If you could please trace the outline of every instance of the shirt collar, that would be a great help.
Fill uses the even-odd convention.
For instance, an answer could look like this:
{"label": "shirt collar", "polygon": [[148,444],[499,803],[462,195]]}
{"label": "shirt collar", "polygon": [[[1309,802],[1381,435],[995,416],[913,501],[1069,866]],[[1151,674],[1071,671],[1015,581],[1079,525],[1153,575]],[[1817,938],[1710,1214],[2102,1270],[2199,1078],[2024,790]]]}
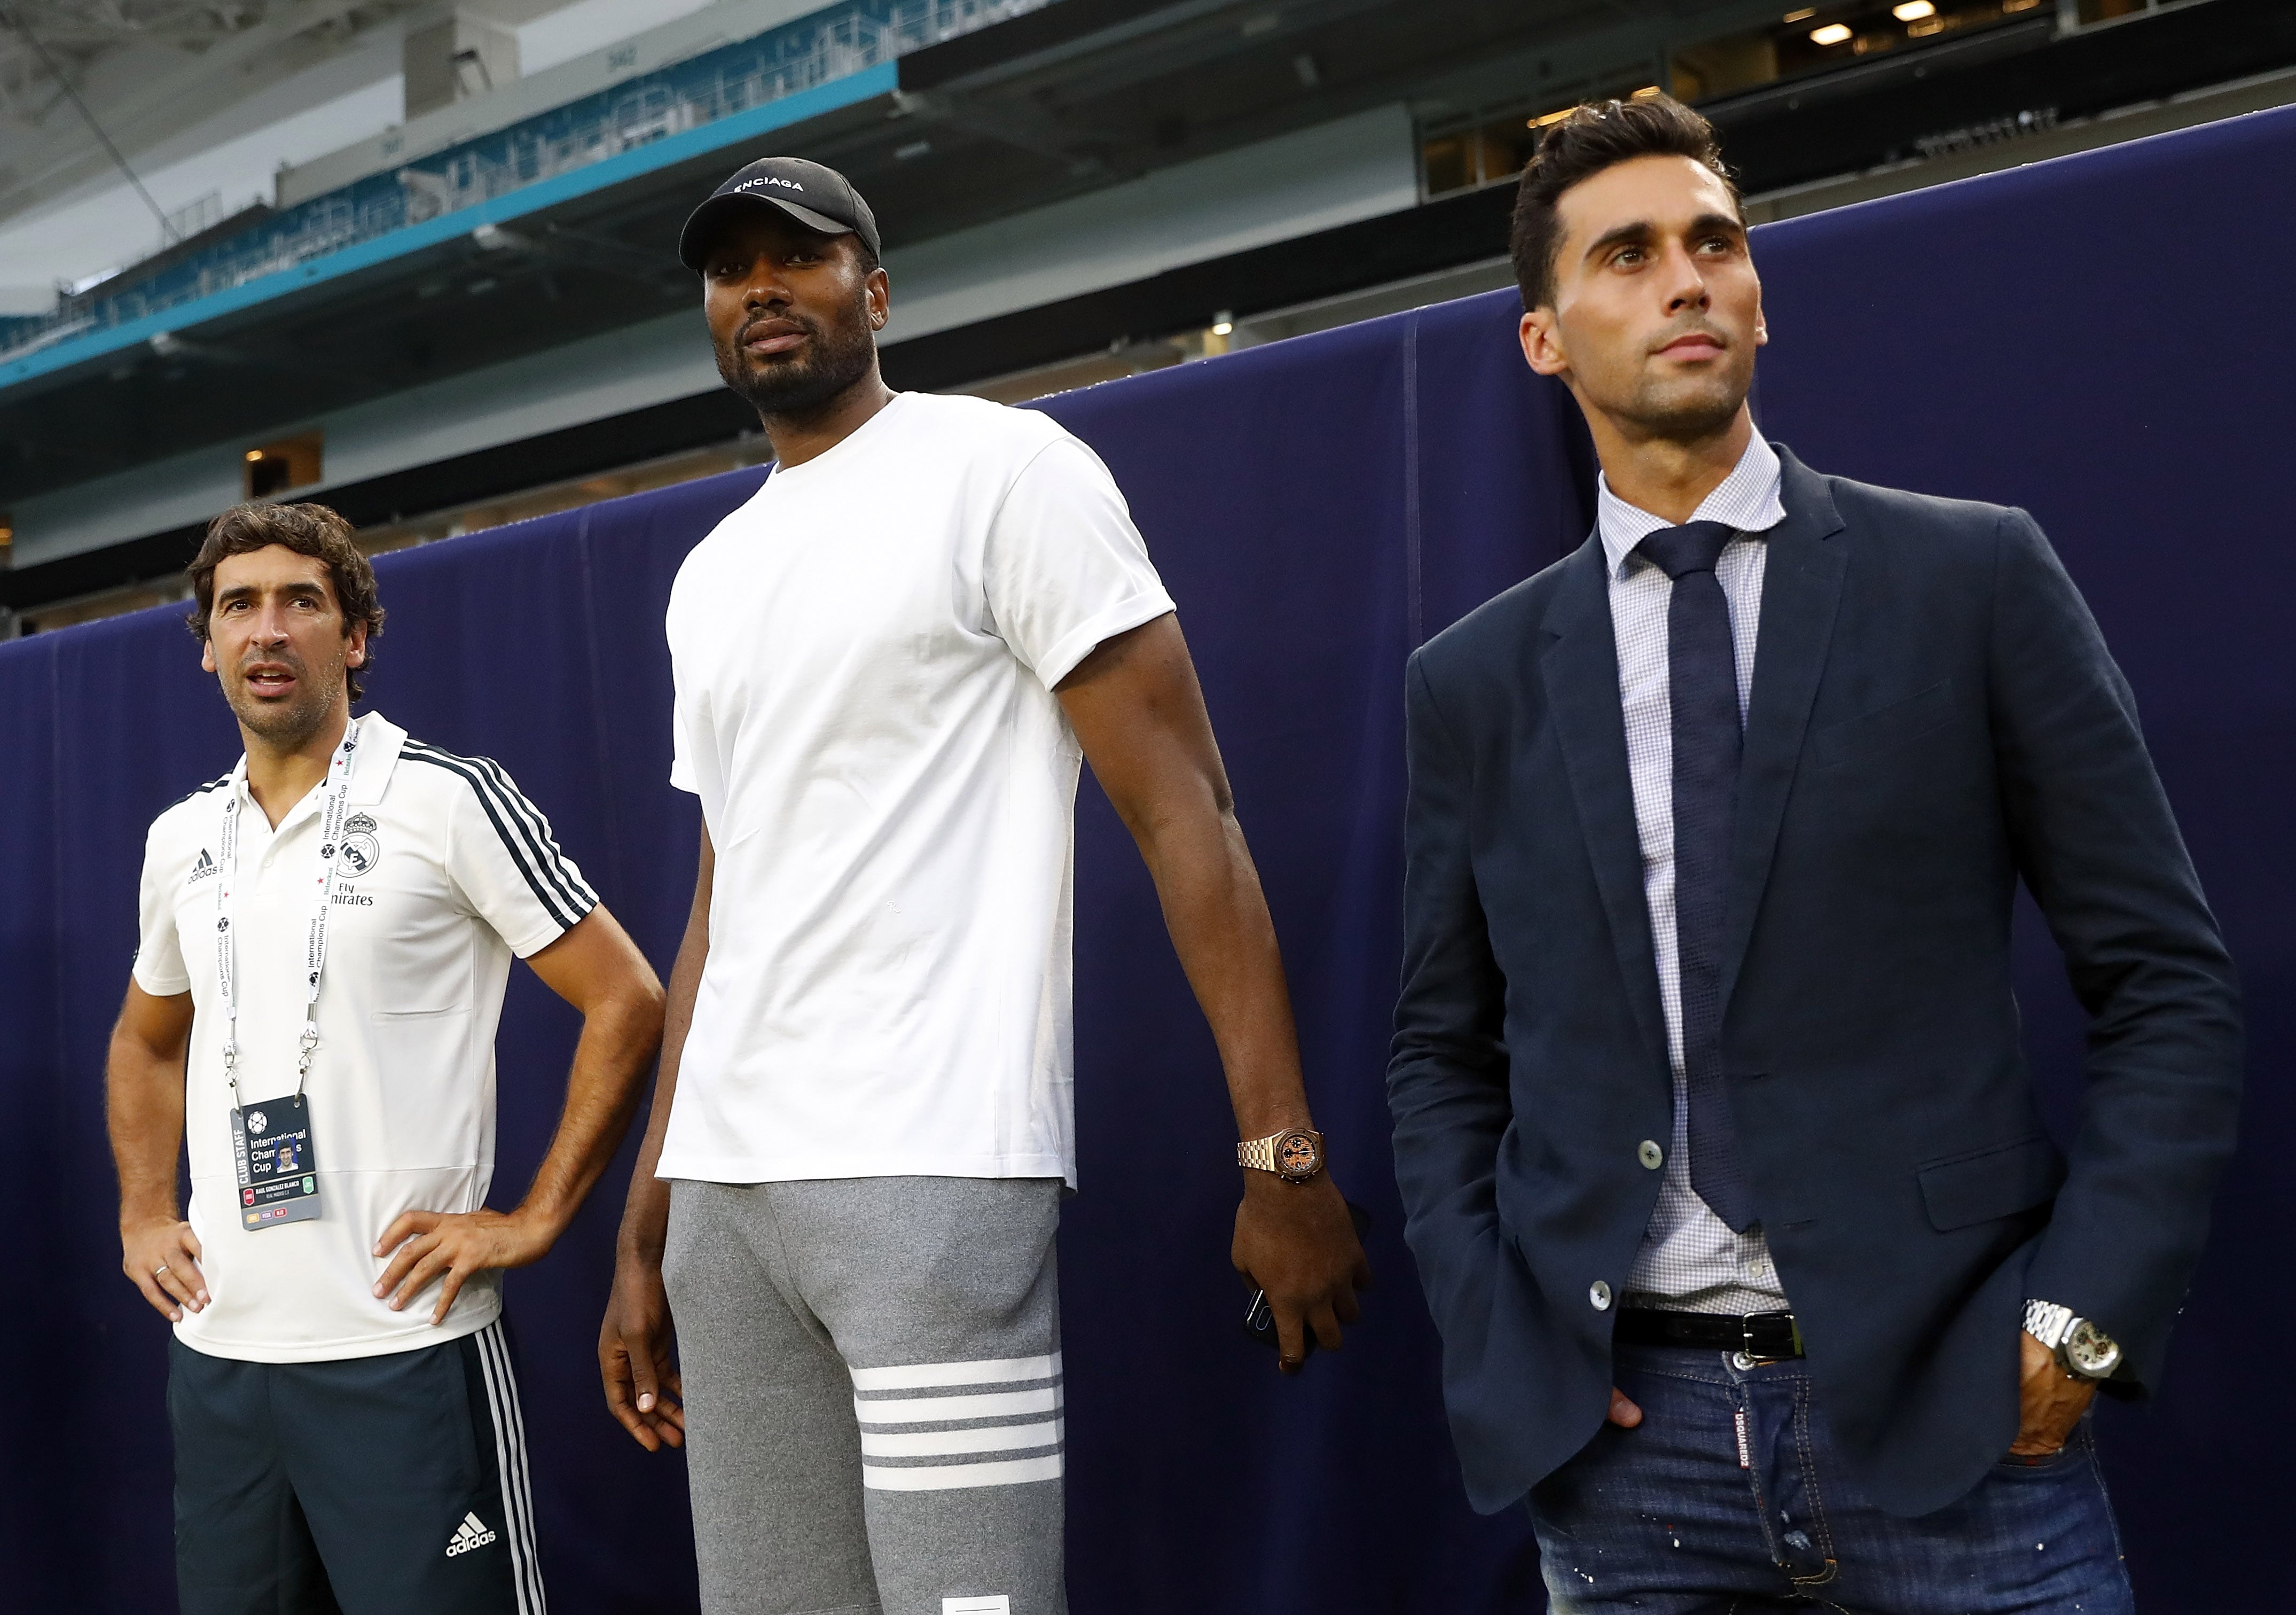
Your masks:
{"label": "shirt collar", "polygon": [[[373,711],[350,720],[360,742],[350,765],[350,782],[345,801],[366,806],[381,802],[408,733]],[[316,788],[282,817],[275,834],[283,833],[309,809],[315,812],[320,792]],[[252,806],[252,799],[246,796],[247,760],[243,754],[232,772],[230,788]]]}
{"label": "shirt collar", "polygon": [[[1717,521],[1745,534],[1763,532],[1783,522],[1785,515],[1781,496],[1783,465],[1775,450],[1756,432],[1733,470],[1696,507],[1693,521]],[[1622,575],[1631,554],[1644,538],[1673,523],[1624,501],[1612,491],[1605,476],[1598,476],[1597,527],[1611,575]]]}
{"label": "shirt collar", "polygon": [[351,778],[347,802],[370,805],[381,801],[408,733],[375,711],[358,718],[360,746],[351,765]]}

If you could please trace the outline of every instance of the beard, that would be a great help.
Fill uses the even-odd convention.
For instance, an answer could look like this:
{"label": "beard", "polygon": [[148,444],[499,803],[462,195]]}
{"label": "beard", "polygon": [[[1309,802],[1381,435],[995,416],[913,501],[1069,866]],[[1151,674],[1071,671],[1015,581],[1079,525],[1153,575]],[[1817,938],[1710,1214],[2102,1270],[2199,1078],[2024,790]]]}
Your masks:
{"label": "beard", "polygon": [[1746,396],[1744,388],[1734,385],[1688,389],[1641,386],[1619,415],[1653,437],[1683,443],[1716,436],[1726,430],[1734,420]]}
{"label": "beard", "polygon": [[[1753,373],[1753,346],[1742,344],[1730,348],[1720,369],[1702,375],[1657,376],[1639,368],[1610,411],[1653,438],[1679,442],[1695,441],[1718,435],[1730,427],[1750,391]],[[1692,329],[1711,333],[1714,327],[1702,321],[1666,334],[1670,339]]]}
{"label": "beard", "polygon": [[315,737],[332,713],[342,688],[341,671],[338,666],[334,680],[324,684],[313,679],[311,672],[297,656],[275,654],[263,659],[285,663],[296,677],[296,694],[285,702],[256,699],[243,676],[226,693],[227,702],[240,723],[269,745],[283,751],[296,750]]}
{"label": "beard", "polygon": [[803,358],[779,358],[754,367],[741,347],[742,334],[738,331],[732,342],[714,345],[718,368],[723,383],[763,416],[802,416],[821,408],[868,375],[876,360],[874,335],[866,319],[865,301],[857,301],[845,317],[832,327],[790,309],[775,317],[802,326],[809,339]]}

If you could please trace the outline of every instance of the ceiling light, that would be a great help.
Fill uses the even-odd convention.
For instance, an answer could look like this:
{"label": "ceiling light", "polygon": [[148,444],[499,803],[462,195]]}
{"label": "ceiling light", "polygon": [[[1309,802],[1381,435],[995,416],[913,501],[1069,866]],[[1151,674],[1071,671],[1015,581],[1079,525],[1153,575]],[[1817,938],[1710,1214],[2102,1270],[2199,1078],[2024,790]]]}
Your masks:
{"label": "ceiling light", "polygon": [[1527,127],[1534,129],[1546,128],[1569,118],[1577,109],[1574,105],[1543,114],[1528,120]]}
{"label": "ceiling light", "polygon": [[1803,8],[1789,13],[1781,20],[1785,24],[1793,24],[1807,21],[1816,14],[1816,8]]}
{"label": "ceiling light", "polygon": [[1853,29],[1846,24],[1835,23],[1818,28],[1808,36],[1812,43],[1821,46],[1832,46],[1847,41],[1852,37]]}
{"label": "ceiling light", "polygon": [[1659,97],[1662,93],[1660,87],[1653,85],[1642,87],[1633,91],[1630,98],[1636,100],[1646,100]]}
{"label": "ceiling light", "polygon": [[1892,8],[1892,14],[1898,21],[1910,22],[1931,17],[1937,13],[1933,0],[1906,0]]}
{"label": "ceiling light", "polygon": [[259,449],[250,449],[245,453],[244,457],[247,462],[258,462],[265,457],[263,452]]}

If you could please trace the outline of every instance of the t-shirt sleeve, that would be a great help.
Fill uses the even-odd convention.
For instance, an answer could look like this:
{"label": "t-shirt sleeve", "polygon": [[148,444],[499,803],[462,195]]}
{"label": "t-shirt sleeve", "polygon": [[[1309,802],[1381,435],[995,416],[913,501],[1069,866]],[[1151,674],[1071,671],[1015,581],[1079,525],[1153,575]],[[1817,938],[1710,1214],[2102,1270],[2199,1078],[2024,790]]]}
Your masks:
{"label": "t-shirt sleeve", "polygon": [[139,945],[131,974],[144,992],[159,998],[178,995],[190,991],[190,981],[182,952],[176,911],[176,886],[158,852],[160,838],[156,825],[148,836],[139,889]]}
{"label": "t-shirt sleeve", "polygon": [[983,561],[983,582],[995,630],[1048,688],[1055,686],[1101,642],[1174,610],[1115,481],[1097,456],[1080,441],[1064,434],[1043,449],[1019,474],[990,525]]}
{"label": "t-shirt sleeve", "polygon": [[488,759],[472,759],[472,775],[457,793],[450,826],[447,874],[472,912],[494,929],[520,958],[529,957],[557,939],[598,904],[598,897],[555,840],[546,817],[518,788],[500,765]]}
{"label": "t-shirt sleeve", "polygon": [[682,613],[693,557],[690,553],[674,581],[664,619],[664,630],[673,681],[671,720],[672,759],[668,782],[676,788],[698,795],[700,787],[688,728],[693,718],[689,672],[680,653]]}
{"label": "t-shirt sleeve", "polygon": [[674,689],[671,716],[672,755],[669,782],[676,788],[698,795],[700,791],[699,779],[693,758],[693,743],[689,736],[689,728],[693,721],[690,697],[685,688],[685,680],[672,655]]}

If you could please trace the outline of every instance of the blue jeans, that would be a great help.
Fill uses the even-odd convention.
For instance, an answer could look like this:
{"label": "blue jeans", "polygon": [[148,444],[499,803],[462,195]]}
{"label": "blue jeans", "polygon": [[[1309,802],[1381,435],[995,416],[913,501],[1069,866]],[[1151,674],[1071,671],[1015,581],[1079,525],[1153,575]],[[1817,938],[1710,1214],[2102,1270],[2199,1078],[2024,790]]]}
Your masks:
{"label": "blue jeans", "polygon": [[2130,1615],[2134,1602],[2087,1417],[2059,1455],[2030,1463],[2004,1457],[1968,1495],[1941,1511],[1911,1520],[1886,1515],[1864,1496],[1841,1467],[1803,1362],[1763,1363],[1697,1348],[1619,1347],[1616,1381],[1644,1411],[1644,1423],[1630,1431],[1606,1424],[1588,1446],[1534,1490],[1529,1503],[1554,1615],[1634,1611],[1643,1615],[1767,1615],[1772,1611],[1833,1610],[1860,1615]]}

